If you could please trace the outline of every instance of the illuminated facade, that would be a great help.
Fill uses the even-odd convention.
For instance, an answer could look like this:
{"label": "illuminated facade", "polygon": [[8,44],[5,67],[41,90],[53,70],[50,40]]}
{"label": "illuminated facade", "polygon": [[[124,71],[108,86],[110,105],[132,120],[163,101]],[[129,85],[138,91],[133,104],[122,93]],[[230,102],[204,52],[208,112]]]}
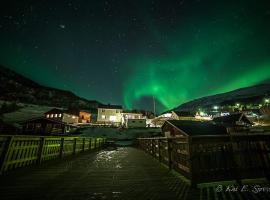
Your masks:
{"label": "illuminated facade", "polygon": [[121,116],[122,110],[123,112],[122,106],[118,105],[103,105],[98,108],[97,122],[98,124],[111,125],[120,126],[122,121],[122,114]]}
{"label": "illuminated facade", "polygon": [[73,114],[69,113],[66,111],[59,109],[54,108],[54,109],[51,110],[45,113],[45,118],[59,121],[69,124],[75,124],[79,122],[79,116],[77,116]]}

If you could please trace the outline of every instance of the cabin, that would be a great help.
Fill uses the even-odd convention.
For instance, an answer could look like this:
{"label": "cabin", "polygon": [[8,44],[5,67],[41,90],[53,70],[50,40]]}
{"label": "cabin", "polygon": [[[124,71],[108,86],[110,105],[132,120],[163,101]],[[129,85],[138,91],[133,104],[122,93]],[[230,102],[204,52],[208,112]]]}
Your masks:
{"label": "cabin", "polygon": [[59,109],[55,108],[49,111],[44,114],[45,116],[45,118],[55,120],[53,121],[58,121],[69,124],[77,124],[79,121],[79,116],[78,116],[74,114],[69,111]]}
{"label": "cabin", "polygon": [[244,132],[248,132],[249,128],[254,124],[246,117],[246,115],[242,113],[234,113],[236,114],[232,114],[225,116],[217,117],[213,119],[213,121],[215,124],[219,124],[224,126],[227,127],[228,131],[231,133],[237,133]]}
{"label": "cabin", "polygon": [[126,122],[125,127],[128,128],[145,128],[146,126],[146,119],[127,119]]}
{"label": "cabin", "polygon": [[176,120],[167,120],[163,125],[161,128],[162,130],[162,135],[166,137],[170,137],[174,138],[181,137],[204,136],[209,135],[227,135],[227,128],[224,126],[217,124],[216,124],[209,122],[194,121]]}
{"label": "cabin", "polygon": [[[144,123],[146,124],[146,120],[142,113],[136,112],[123,112],[121,113],[122,117],[122,126],[126,127],[131,126],[129,127],[137,126],[137,124],[140,128],[141,127],[140,125]],[[146,127],[146,126],[147,125],[143,126]]]}
{"label": "cabin", "polygon": [[63,135],[68,134],[74,132],[77,128],[77,127],[71,124],[66,123],[59,120],[57,120],[49,118],[45,118],[41,117],[43,118],[38,118],[25,121],[21,123],[23,128],[22,129],[22,133],[26,135]]}
{"label": "cabin", "polygon": [[91,115],[90,111],[84,110],[79,110],[73,109],[75,110],[70,110],[66,112],[75,116],[78,116],[78,123],[90,123],[91,121]]}
{"label": "cabin", "polygon": [[97,122],[97,124],[108,125],[116,126],[120,126],[122,122],[122,116],[121,114],[123,110],[121,105],[113,105],[107,104],[109,105],[102,105],[98,107]]}

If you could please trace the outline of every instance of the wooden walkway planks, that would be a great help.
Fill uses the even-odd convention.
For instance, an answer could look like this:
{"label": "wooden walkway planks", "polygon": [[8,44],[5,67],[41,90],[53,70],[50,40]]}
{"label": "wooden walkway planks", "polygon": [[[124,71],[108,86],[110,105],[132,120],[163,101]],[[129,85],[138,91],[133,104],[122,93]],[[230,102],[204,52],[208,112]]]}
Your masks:
{"label": "wooden walkway planks", "polygon": [[[79,155],[70,159],[64,159],[43,164],[39,166],[9,172],[9,173],[0,177],[0,188],[1,200],[12,199],[44,199],[69,200],[73,199],[80,200],[111,199],[134,200],[170,200],[179,199],[183,200],[192,199],[264,199],[270,199],[269,193],[256,194],[248,193],[228,193],[224,192],[218,193],[215,190],[216,186],[210,185],[202,186],[198,189],[192,188],[175,172],[170,172],[164,165],[160,165],[158,161],[153,158],[142,151],[134,148],[120,148],[115,151],[109,151],[103,150],[99,152],[87,153]],[[270,187],[267,182],[262,185]]]}

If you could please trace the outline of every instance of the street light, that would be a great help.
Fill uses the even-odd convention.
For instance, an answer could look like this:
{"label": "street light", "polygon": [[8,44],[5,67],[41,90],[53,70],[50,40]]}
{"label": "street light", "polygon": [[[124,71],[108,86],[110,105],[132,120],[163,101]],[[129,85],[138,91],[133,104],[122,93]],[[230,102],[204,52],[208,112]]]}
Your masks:
{"label": "street light", "polygon": [[213,107],[216,111],[219,107],[217,106],[213,106]]}

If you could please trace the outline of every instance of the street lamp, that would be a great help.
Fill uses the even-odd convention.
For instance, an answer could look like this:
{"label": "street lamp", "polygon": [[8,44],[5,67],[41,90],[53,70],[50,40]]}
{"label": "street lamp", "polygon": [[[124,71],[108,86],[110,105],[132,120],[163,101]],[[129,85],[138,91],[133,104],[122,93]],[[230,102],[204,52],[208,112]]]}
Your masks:
{"label": "street lamp", "polygon": [[214,111],[215,110],[218,110],[219,107],[217,106],[213,106]]}

